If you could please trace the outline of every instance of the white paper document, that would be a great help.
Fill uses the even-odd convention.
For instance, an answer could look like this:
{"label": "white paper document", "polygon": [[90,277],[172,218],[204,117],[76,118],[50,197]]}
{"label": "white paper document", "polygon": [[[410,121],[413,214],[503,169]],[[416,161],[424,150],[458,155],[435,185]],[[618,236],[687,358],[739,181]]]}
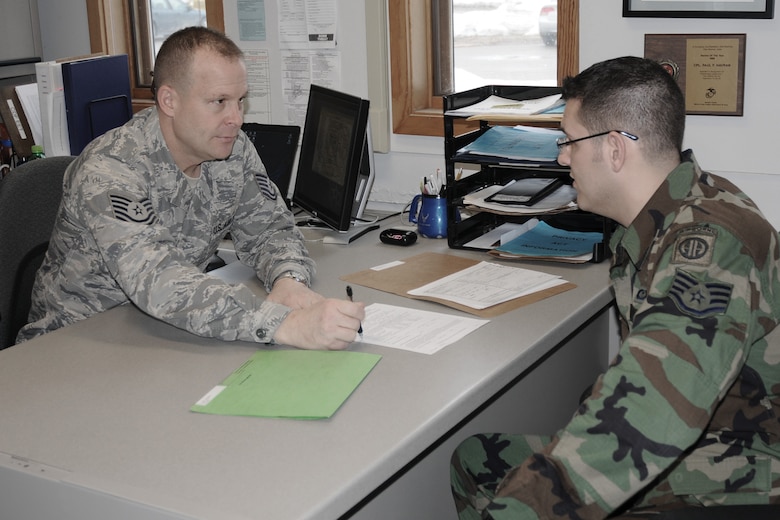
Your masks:
{"label": "white paper document", "polygon": [[15,90],[22,106],[31,131],[34,143],[43,146],[43,136],[41,120],[41,114],[39,100],[38,88],[36,83],[16,86]]}
{"label": "white paper document", "polygon": [[489,250],[508,242],[521,235],[535,226],[540,221],[536,218],[532,218],[521,224],[509,222],[504,223],[490,231],[464,244],[465,247],[485,250]]}
{"label": "white paper document", "polygon": [[507,266],[486,262],[481,262],[472,266],[408,292],[410,295],[432,297],[447,300],[476,309],[482,309],[562,284],[567,282],[558,276],[527,269]]}
{"label": "white paper document", "polygon": [[365,308],[366,317],[362,323],[363,335],[354,341],[426,354],[432,354],[464,337],[489,321],[434,312],[374,303]]}
{"label": "white paper document", "polygon": [[553,94],[542,98],[521,100],[521,101],[510,99],[492,95],[480,102],[458,109],[447,111],[446,115],[453,115],[466,116],[486,114],[495,114],[521,116],[524,115],[536,115],[555,107],[561,103],[561,94]]}

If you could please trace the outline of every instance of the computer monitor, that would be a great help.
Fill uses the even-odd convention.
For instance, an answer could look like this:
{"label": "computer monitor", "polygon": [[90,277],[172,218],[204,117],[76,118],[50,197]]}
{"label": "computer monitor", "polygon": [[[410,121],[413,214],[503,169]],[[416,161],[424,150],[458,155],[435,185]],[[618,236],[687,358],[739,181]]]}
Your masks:
{"label": "computer monitor", "polygon": [[254,145],[266,169],[268,175],[271,180],[278,188],[289,208],[290,202],[289,193],[295,159],[297,155],[300,132],[300,127],[293,125],[283,125],[252,123],[243,123],[242,129]]}
{"label": "computer monitor", "polygon": [[312,85],[310,90],[301,146],[296,180],[292,198],[293,205],[301,208],[335,231],[324,238],[324,242],[347,243],[379,226],[369,226],[361,222],[375,174],[372,146],[368,121],[369,101],[355,96],[316,85]]}

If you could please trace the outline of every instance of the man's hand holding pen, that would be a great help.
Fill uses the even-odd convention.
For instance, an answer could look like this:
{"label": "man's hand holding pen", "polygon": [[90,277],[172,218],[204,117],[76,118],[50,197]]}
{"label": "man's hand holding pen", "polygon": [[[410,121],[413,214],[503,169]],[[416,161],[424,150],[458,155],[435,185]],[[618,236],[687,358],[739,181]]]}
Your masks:
{"label": "man's hand holding pen", "polygon": [[[361,325],[365,317],[364,303],[341,299],[331,298],[325,298],[307,289],[318,298],[311,298],[312,304],[295,308],[291,311],[278,327],[273,337],[276,342],[304,349],[321,350],[342,350],[348,347],[355,339],[357,333],[362,329]],[[291,306],[281,300],[276,302]]]}

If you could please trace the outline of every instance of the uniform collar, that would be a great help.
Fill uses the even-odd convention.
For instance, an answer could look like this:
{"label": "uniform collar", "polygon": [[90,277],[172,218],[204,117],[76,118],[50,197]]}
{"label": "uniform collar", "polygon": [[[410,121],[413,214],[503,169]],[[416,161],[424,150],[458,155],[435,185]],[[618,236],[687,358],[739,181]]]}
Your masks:
{"label": "uniform collar", "polygon": [[673,170],[669,174],[628,228],[619,225],[610,242],[610,246],[613,251],[616,265],[620,265],[629,259],[637,268],[641,267],[647,252],[655,239],[662,234],[673,221],[680,208],[681,202],[688,197],[701,176],[702,172],[691,150],[685,150],[681,156],[681,163]]}

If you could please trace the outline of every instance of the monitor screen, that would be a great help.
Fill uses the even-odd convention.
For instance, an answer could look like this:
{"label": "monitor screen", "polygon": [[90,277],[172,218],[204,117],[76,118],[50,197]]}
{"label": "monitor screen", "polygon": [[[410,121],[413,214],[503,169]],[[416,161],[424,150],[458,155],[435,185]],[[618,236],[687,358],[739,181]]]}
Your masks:
{"label": "monitor screen", "polygon": [[354,220],[362,216],[373,179],[374,171],[368,121],[369,101],[347,94],[316,85],[311,85],[303,133],[298,168],[292,200],[294,205],[303,209],[333,229],[342,232],[348,232]]}

